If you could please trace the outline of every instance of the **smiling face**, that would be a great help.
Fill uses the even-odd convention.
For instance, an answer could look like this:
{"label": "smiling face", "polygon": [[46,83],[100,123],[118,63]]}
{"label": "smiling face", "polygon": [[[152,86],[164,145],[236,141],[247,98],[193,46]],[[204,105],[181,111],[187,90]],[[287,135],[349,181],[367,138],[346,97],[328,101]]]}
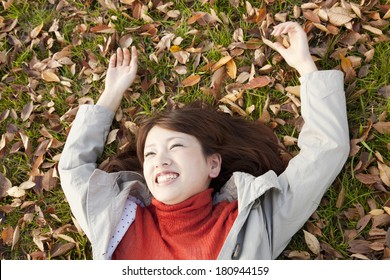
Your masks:
{"label": "smiling face", "polygon": [[149,132],[146,138],[144,152],[144,161],[143,166],[144,174],[148,187],[155,199],[166,204],[170,205],[179,203],[202,191],[206,190],[209,186],[211,179],[217,177],[220,171],[221,163],[221,157],[217,154],[205,156],[200,143],[194,136],[188,134],[166,129],[159,126],[154,126]]}

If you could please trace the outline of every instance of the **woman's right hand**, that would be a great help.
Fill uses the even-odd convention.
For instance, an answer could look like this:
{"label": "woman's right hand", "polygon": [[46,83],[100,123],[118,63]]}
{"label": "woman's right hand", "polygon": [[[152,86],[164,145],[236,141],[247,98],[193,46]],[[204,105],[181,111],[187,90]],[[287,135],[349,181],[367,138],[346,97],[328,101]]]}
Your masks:
{"label": "woman's right hand", "polygon": [[138,66],[137,61],[137,49],[133,46],[131,50],[131,57],[129,50],[126,48],[122,49],[118,47],[116,54],[113,54],[110,59],[109,66],[106,76],[105,83],[105,88],[97,103],[97,105],[103,106],[110,109],[115,112],[118,108],[122,99],[123,95],[127,89],[131,86],[135,79],[137,71]]}
{"label": "woman's right hand", "polygon": [[105,91],[109,91],[113,94],[122,94],[131,86],[134,81],[137,71],[138,66],[137,61],[137,49],[133,46],[131,50],[131,57],[128,48],[118,48],[116,53],[111,56],[107,73],[105,81]]}

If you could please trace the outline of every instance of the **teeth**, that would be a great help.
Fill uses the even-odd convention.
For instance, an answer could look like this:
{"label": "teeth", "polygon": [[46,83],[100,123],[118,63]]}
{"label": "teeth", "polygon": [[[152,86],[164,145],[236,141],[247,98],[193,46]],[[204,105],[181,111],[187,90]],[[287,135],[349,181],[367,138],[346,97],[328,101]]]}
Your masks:
{"label": "teeth", "polygon": [[157,183],[163,183],[177,178],[179,176],[176,174],[164,174],[166,175],[161,175],[157,177]]}

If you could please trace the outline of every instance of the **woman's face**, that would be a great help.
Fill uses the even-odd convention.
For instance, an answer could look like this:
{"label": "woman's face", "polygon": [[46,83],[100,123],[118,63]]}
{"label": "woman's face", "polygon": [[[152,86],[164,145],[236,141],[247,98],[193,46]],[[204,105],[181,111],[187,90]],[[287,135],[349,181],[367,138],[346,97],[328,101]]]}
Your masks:
{"label": "woman's face", "polygon": [[158,126],[154,126],[149,132],[146,138],[144,152],[144,174],[148,187],[155,199],[166,204],[170,205],[179,203],[202,191],[206,190],[209,186],[211,179],[218,176],[220,170],[221,160],[219,154],[214,154],[206,157],[203,152],[200,142],[193,136],[188,134],[162,128]]}

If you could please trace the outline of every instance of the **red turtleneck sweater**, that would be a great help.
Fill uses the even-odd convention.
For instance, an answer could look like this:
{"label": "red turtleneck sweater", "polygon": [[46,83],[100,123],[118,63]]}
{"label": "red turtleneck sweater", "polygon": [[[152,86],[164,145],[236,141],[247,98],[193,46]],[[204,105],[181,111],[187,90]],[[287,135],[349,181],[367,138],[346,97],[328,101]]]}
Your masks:
{"label": "red turtleneck sweater", "polygon": [[112,259],[199,259],[216,259],[233,224],[237,216],[238,210],[238,206],[237,201],[231,202],[222,202],[215,205],[212,204],[212,189],[208,189],[178,204],[172,205],[167,205],[153,199],[151,205],[144,207],[138,206],[135,220],[128,230],[116,249],[113,255]]}

